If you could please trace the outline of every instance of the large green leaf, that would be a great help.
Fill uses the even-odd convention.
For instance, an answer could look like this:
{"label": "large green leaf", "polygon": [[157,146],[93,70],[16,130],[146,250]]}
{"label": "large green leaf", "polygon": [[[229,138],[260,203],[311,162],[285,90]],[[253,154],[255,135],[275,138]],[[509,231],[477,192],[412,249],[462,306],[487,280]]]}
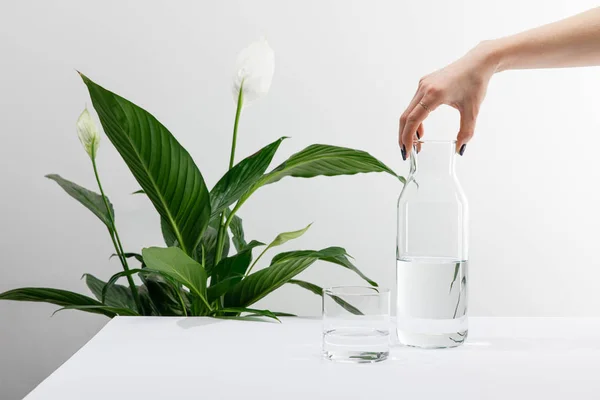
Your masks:
{"label": "large green leaf", "polygon": [[265,176],[265,184],[273,183],[287,176],[308,178],[322,175],[327,176],[350,175],[359,173],[382,172],[386,172],[397,178],[397,174],[384,164],[366,152],[348,148],[319,144],[314,144],[293,155],[283,163]]}
{"label": "large green leaf", "polygon": [[200,241],[210,217],[210,201],[209,194],[202,176],[189,154],[163,125],[151,114],[127,100],[99,86],[85,76],[81,75],[88,88],[93,105],[99,117],[106,134],[121,155],[136,179],[158,212],[165,221],[175,236],[184,253],[191,255]]}
{"label": "large green leaf", "polygon": [[[86,189],[72,182],[67,180],[56,174],[50,174],[45,177],[56,182],[65,192],[78,201],[87,208],[103,222],[111,232],[113,228],[109,214],[101,195]],[[109,204],[110,210],[114,219],[114,212],[113,207],[107,197],[107,203]]]}
{"label": "large green leaf", "polygon": [[173,232],[168,221],[164,218],[161,218],[161,230],[165,244],[169,247],[177,247],[180,245],[176,236]]}
{"label": "large green leaf", "polygon": [[[319,296],[323,297],[323,288],[312,283],[300,280],[290,280],[287,284],[293,284],[303,288]],[[337,296],[331,296],[332,299],[343,308],[353,314],[358,315],[364,315],[359,309]]]}
{"label": "large green leaf", "polygon": [[165,248],[152,247],[143,249],[142,253],[147,269],[165,274],[177,282],[185,286],[194,294],[202,299],[206,302],[206,290],[207,276],[203,267],[197,262],[188,256],[180,249],[175,247]]}
{"label": "large green leaf", "polygon": [[288,257],[294,257],[305,256],[316,257],[322,260],[342,266],[354,272],[371,285],[374,286],[378,286],[377,283],[369,278],[363,273],[350,261],[349,256],[346,252],[346,250],[340,247],[330,247],[319,251],[309,250],[294,251],[282,253],[279,254],[274,257],[272,263]]}
{"label": "large green leaf", "polygon": [[289,257],[274,263],[267,267],[248,276],[231,288],[225,296],[225,307],[248,307],[283,285],[314,263],[319,258],[313,257]]}
{"label": "large green leaf", "polygon": [[[102,307],[103,304],[89,297],[76,293],[60,289],[46,288],[33,288],[29,287],[10,290],[0,294],[0,300],[26,301],[35,302],[42,302],[49,303],[64,307],[75,306],[79,307],[90,306]],[[105,315],[112,318],[116,313],[103,308],[89,308],[84,311]]]}
{"label": "large green leaf", "polygon": [[287,176],[307,178],[322,176],[352,175],[357,173],[386,172],[402,180],[394,171],[368,153],[363,151],[330,145],[314,144],[293,155],[272,171],[264,175],[241,196],[234,210],[235,211],[259,188],[264,185],[276,182]]}
{"label": "large green leaf", "polygon": [[111,307],[124,308],[132,310],[138,310],[129,287],[121,285],[112,285],[108,287],[105,294],[103,296],[103,290],[107,284],[103,281],[90,274],[84,274],[86,280],[86,284],[95,297],[104,304]]}
{"label": "large green leaf", "polygon": [[345,257],[346,253],[344,249],[337,247],[331,247],[316,251],[299,251],[283,253],[274,257],[270,266],[254,273],[248,276],[231,288],[225,296],[225,306],[246,307],[261,299],[273,291],[277,289],[302,272],[317,260],[327,261],[341,265],[340,257]]}
{"label": "large green leaf", "polygon": [[235,202],[264,174],[279,146],[286,137],[283,137],[266,146],[257,152],[241,161],[228,171],[218,182],[210,192],[212,217],[219,215],[226,208]]}

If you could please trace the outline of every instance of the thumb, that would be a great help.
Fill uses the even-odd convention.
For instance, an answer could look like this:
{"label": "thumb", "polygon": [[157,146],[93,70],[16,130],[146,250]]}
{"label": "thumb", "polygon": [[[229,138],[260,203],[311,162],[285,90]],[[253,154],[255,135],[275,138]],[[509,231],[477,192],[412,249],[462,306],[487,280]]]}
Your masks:
{"label": "thumb", "polygon": [[475,127],[477,115],[476,111],[468,109],[464,110],[464,109],[459,112],[461,113],[460,128],[458,135],[457,134],[456,152],[462,156],[466,150],[466,146],[474,134]]}

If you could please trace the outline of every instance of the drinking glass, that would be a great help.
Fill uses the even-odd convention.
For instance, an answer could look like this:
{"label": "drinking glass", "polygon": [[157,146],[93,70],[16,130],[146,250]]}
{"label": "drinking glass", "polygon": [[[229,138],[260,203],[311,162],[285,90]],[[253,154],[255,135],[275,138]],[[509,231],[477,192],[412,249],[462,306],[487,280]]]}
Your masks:
{"label": "drinking glass", "polygon": [[348,286],[327,288],[323,290],[323,355],[325,359],[342,362],[365,363],[371,363],[385,360],[389,356],[390,306],[390,290],[373,287],[358,287]]}

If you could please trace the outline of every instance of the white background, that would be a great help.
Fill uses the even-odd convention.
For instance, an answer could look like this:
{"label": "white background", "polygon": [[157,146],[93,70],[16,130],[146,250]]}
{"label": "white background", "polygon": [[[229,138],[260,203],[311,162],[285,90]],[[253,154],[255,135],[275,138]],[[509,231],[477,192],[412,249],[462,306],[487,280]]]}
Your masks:
{"label": "white background", "polygon": [[[283,135],[293,137],[281,146],[276,162],[312,143],[325,143],[365,149],[403,174],[407,170],[397,146],[397,120],[421,76],[450,62],[482,40],[510,34],[593,7],[594,1],[244,1],[104,1],[1,1],[0,10],[0,180],[3,189],[0,198],[0,291],[23,286],[54,287],[89,293],[80,277],[85,271],[105,279],[120,269],[116,260],[108,261],[112,245],[101,223],[43,175],[53,172],[95,190],[91,165],[75,134],[75,120],[89,99],[75,69],[154,113],[191,153],[210,187],[226,169],[235,107],[230,88],[236,54],[251,41],[265,35],[276,53],[276,70],[270,94],[243,112],[237,155],[245,156]],[[600,222],[597,159],[600,148],[599,69],[506,72],[493,78],[478,122],[477,133],[457,167],[471,206],[471,314],[496,316],[600,316],[599,264],[595,256]],[[241,210],[248,238],[268,241],[281,231],[295,230],[315,222],[306,235],[290,244],[285,249],[343,246],[355,257],[358,266],[383,285],[393,286],[395,259],[395,203],[401,187],[390,176],[373,174],[350,177],[303,179],[288,178],[260,190]],[[105,324],[108,319],[67,310],[49,318],[55,307],[43,304],[0,302],[0,399],[20,399]],[[162,243],[157,215],[146,198],[129,194],[139,188],[120,157],[105,137],[97,156],[106,191],[115,206],[118,225],[127,251]],[[260,304],[275,310],[318,315],[320,298],[298,288],[286,286]],[[336,266],[318,263],[302,276],[321,285],[361,283],[359,278]],[[453,109],[441,109],[428,119],[427,136],[452,139],[458,128],[458,115]]]}

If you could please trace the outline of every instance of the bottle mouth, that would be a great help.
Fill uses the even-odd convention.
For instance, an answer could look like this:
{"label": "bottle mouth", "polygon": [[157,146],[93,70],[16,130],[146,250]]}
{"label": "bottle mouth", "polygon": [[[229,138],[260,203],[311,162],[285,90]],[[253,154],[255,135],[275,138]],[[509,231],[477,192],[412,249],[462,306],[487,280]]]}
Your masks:
{"label": "bottle mouth", "polygon": [[457,140],[435,140],[422,139],[418,140],[414,143],[429,144],[427,143],[436,144],[456,144],[457,142]]}

